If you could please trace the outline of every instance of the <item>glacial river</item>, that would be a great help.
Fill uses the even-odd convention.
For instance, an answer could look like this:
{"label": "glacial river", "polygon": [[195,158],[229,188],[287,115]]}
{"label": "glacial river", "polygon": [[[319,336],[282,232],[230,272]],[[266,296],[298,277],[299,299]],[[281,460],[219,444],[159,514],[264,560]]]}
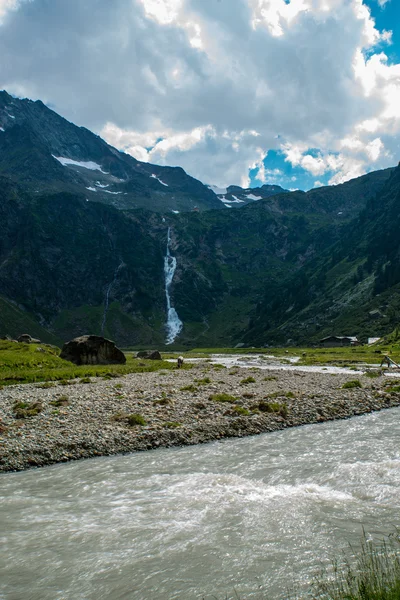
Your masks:
{"label": "glacial river", "polygon": [[308,426],[250,438],[229,440],[202,446],[167,449],[116,457],[95,459],[0,476],[0,599],[8,600],[184,600],[234,597],[235,590],[241,599],[287,598],[287,588],[293,583],[306,589],[317,571],[350,542],[358,544],[363,526],[371,536],[381,536],[400,524],[400,407],[344,421]]}

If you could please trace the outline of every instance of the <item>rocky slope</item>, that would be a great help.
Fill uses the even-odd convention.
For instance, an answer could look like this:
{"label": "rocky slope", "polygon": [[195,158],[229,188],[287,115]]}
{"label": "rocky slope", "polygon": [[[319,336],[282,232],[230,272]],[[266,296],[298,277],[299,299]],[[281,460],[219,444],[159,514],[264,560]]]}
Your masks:
{"label": "rocky slope", "polygon": [[2,91],[0,95],[0,175],[7,176],[34,195],[46,192],[67,192],[84,194],[89,200],[112,205],[120,209],[145,208],[156,211],[162,211],[225,208],[210,188],[186,174],[182,168],[162,167],[138,161],[131,156],[118,151],[99,137],[83,127],[77,127],[48,108],[40,101],[20,100]]}

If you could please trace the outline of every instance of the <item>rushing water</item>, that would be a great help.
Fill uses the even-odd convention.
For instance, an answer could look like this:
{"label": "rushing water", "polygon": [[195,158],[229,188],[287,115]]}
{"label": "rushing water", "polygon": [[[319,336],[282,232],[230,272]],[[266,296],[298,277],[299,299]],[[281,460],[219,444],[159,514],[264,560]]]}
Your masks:
{"label": "rushing water", "polygon": [[167,345],[172,344],[181,331],[183,326],[183,324],[171,302],[170,289],[177,265],[176,257],[171,256],[170,249],[170,228],[168,228],[167,239],[167,246],[166,255],[164,259],[165,288],[167,305],[166,342]]}
{"label": "rushing water", "polygon": [[309,426],[248,438],[231,440],[200,446],[160,450],[123,456],[95,459],[0,476],[1,518],[0,543],[0,599],[5,600],[152,600],[218,598],[233,597],[235,588],[243,599],[284,598],[292,581],[306,587],[319,567],[350,542],[358,543],[363,526],[371,535],[382,535],[400,523],[400,408],[348,420]]}

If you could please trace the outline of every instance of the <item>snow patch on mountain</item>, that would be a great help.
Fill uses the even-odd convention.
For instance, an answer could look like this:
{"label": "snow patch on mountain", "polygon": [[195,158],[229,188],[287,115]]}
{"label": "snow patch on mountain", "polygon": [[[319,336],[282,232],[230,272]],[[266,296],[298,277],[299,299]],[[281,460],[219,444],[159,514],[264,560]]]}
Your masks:
{"label": "snow patch on mountain", "polygon": [[263,198],[262,196],[254,196],[256,195],[249,193],[251,194],[246,194],[247,199],[253,200],[255,201],[259,200]]}
{"label": "snow patch on mountain", "polygon": [[107,172],[103,171],[101,165],[98,164],[92,161],[77,161],[64,157],[59,157],[51,155],[64,166],[68,166],[71,165],[80,167],[91,170],[98,170],[104,174],[108,174]]}
{"label": "snow patch on mountain", "polygon": [[151,177],[152,178],[156,179],[158,182],[164,186],[169,187],[169,185],[165,183],[161,180],[154,174],[152,174]]}
{"label": "snow patch on mountain", "polygon": [[86,189],[93,192],[97,192],[97,189],[93,187],[86,187]]}

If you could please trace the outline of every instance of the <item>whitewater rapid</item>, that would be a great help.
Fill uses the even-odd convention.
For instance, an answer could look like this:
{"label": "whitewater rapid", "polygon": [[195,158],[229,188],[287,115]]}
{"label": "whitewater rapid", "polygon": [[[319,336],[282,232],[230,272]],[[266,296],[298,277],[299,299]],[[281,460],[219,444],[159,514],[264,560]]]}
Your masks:
{"label": "whitewater rapid", "polygon": [[368,535],[380,537],[400,524],[399,496],[400,492],[400,407],[344,421],[330,422],[242,439],[233,439],[201,446],[157,450],[124,456],[101,458],[0,476],[0,572],[0,599],[5,600],[159,600],[286,599],[292,584],[306,591],[316,573],[351,543],[358,546],[363,526]]}
{"label": "whitewater rapid", "polygon": [[176,269],[177,261],[175,257],[170,254],[170,228],[168,228],[167,239],[167,244],[166,255],[164,259],[165,292],[166,294],[167,312],[166,333],[166,345],[172,344],[180,333],[183,327],[183,324],[171,302],[170,289]]}

